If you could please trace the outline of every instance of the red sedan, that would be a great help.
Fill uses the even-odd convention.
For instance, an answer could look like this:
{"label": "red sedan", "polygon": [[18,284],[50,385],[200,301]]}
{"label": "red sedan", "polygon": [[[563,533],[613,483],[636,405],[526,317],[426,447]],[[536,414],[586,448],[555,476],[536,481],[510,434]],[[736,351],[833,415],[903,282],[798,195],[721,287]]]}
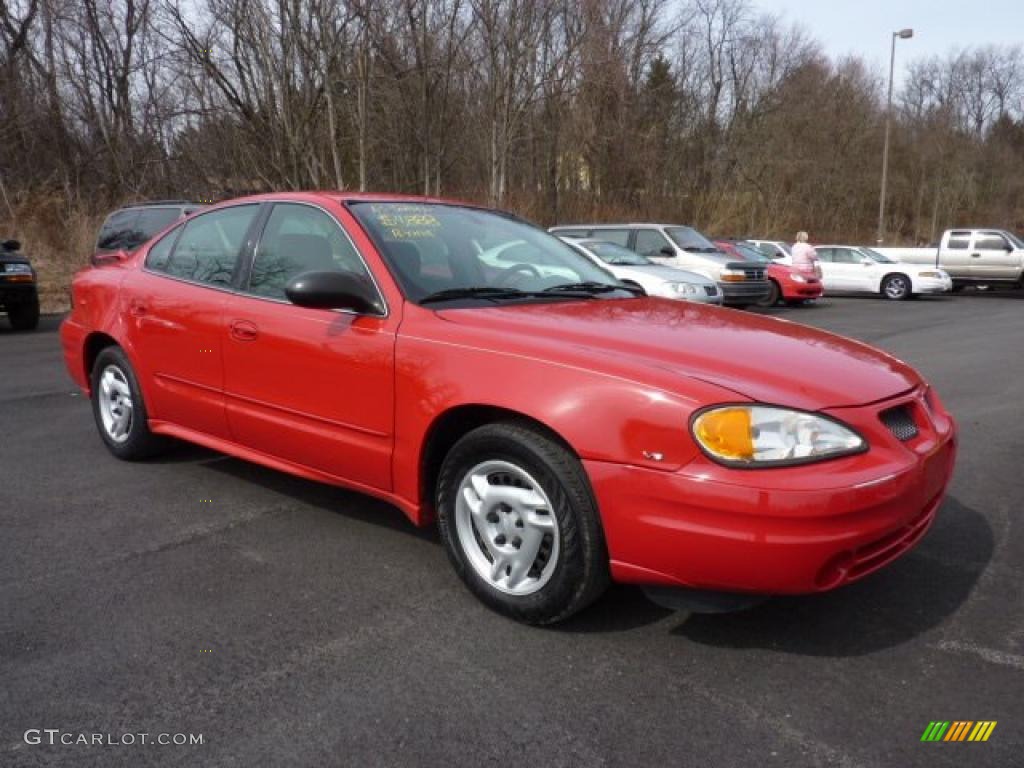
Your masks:
{"label": "red sedan", "polygon": [[766,264],[771,289],[769,295],[758,305],[765,306],[773,306],[781,300],[788,304],[798,304],[808,300],[820,298],[823,294],[824,290],[820,272],[811,274],[792,266],[773,261],[750,244],[739,240],[715,240],[714,244],[723,251],[737,258]]}
{"label": "red sedan", "polygon": [[417,526],[438,522],[444,547],[458,575],[488,606],[525,622],[546,623],[565,618],[595,599],[610,580],[643,585],[663,600],[695,590],[741,595],[821,592],[860,578],[907,552],[932,524],[954,463],[954,424],[933,390],[907,364],[863,344],[781,320],[639,295],[556,238],[510,215],[438,200],[326,193],[269,194],[222,203],[179,222],[136,251],[78,273],[73,284],[74,309],[60,330],[70,376],[89,394],[100,437],[113,455],[130,461],[155,454],[169,437],[184,439],[285,472],[366,492],[396,504]]}

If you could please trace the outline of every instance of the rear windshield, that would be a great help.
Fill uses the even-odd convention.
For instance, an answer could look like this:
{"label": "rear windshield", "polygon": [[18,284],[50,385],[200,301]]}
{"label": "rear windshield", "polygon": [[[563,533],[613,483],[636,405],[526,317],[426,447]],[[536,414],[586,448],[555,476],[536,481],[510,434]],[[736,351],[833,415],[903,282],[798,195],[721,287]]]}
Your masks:
{"label": "rear windshield", "polygon": [[169,208],[131,209],[116,212],[109,217],[101,229],[96,246],[97,251],[133,250],[146,242],[179,218],[182,214],[181,208]]}

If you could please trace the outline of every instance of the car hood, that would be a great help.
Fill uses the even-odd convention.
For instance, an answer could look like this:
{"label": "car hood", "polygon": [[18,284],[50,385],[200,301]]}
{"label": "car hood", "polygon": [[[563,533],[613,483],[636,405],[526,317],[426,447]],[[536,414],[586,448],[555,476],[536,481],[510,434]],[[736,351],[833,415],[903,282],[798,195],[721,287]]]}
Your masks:
{"label": "car hood", "polygon": [[491,336],[496,349],[536,350],[537,357],[583,361],[587,368],[600,372],[604,360],[627,360],[637,380],[643,380],[643,369],[659,369],[722,387],[752,400],[810,410],[866,404],[888,398],[916,387],[922,380],[912,368],[886,353],[850,339],[791,322],[733,310],[654,298],[621,300],[564,301],[439,311],[444,320]]}
{"label": "car hood", "polygon": [[649,277],[671,282],[681,282],[699,285],[715,285],[713,281],[702,275],[688,270],[660,265],[611,265],[616,272],[633,277]]}

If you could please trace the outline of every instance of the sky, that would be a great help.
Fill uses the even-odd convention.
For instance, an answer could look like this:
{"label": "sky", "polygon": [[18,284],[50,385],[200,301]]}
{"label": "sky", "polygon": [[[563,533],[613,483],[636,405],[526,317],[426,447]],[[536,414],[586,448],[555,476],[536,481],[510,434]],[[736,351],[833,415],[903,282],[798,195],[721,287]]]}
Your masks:
{"label": "sky", "polygon": [[799,22],[819,41],[833,58],[848,54],[861,55],[874,70],[887,76],[892,32],[908,26],[914,29],[914,38],[896,41],[896,83],[901,81],[901,66],[913,58],[948,54],[951,50],[995,44],[1024,44],[1024,0],[826,0],[751,0],[753,6],[765,12],[781,15],[785,20]]}

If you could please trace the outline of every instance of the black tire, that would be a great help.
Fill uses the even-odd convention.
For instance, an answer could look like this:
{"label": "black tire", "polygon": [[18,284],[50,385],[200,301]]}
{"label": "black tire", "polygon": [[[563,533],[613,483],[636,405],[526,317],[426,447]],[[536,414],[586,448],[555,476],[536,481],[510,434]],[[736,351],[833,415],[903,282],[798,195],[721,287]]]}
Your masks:
{"label": "black tire", "polygon": [[23,331],[34,330],[38,325],[40,317],[40,309],[38,297],[34,295],[30,298],[20,302],[10,304],[7,309],[8,318],[11,325],[15,330]]}
{"label": "black tire", "polygon": [[781,296],[781,290],[779,284],[774,280],[769,280],[769,291],[766,297],[757,302],[757,306],[764,307],[772,307],[779,303]]}
{"label": "black tire", "polygon": [[966,285],[961,283],[953,283],[951,290],[952,293],[958,293],[963,291]]}
{"label": "black tire", "polygon": [[[532,426],[513,422],[500,422],[482,426],[466,434],[451,449],[443,462],[438,480],[436,505],[441,538],[455,571],[479,600],[497,612],[528,624],[549,624],[565,619],[588,605],[600,596],[610,581],[608,556],[596,506],[586,474],[579,460],[555,440]],[[460,485],[469,472],[487,461],[507,462],[527,472],[545,492],[557,522],[558,549],[557,560],[546,583],[532,594],[512,595],[501,591],[477,572],[462,545],[456,523],[456,499]]]}
{"label": "black tire", "polygon": [[909,277],[900,273],[893,273],[885,277],[881,284],[881,295],[888,299],[898,301],[906,300],[912,297],[912,285]]}
{"label": "black tire", "polygon": [[[133,461],[151,457],[161,452],[167,445],[166,439],[151,432],[148,426],[148,415],[136,375],[127,357],[121,348],[116,346],[110,346],[105,348],[98,354],[91,373],[92,408],[98,431],[106,447],[119,459]],[[104,372],[111,367],[116,368],[122,375],[130,391],[131,405],[131,417],[126,439],[119,442],[110,435],[105,427],[101,407],[102,390],[101,379]]]}

